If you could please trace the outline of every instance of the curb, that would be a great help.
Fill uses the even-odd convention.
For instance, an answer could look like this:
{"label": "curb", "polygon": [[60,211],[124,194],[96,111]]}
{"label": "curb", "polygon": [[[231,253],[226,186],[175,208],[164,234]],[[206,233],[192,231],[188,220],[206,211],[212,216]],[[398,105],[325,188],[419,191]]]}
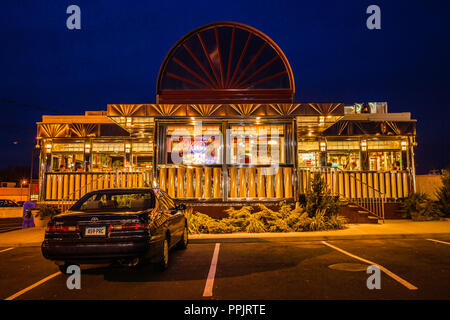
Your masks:
{"label": "curb", "polygon": [[[253,237],[220,237],[220,236],[208,238],[190,238],[188,243],[195,244],[218,243],[248,243],[271,242],[290,242],[313,241],[342,240],[365,240],[388,239],[419,239],[432,238],[438,236],[443,236],[450,237],[450,233],[423,233],[421,234],[380,234],[346,235],[316,236],[313,235],[309,236],[296,236],[274,237],[267,237],[263,236]],[[41,247],[42,241],[38,242],[22,243],[0,243],[0,247]]]}
{"label": "curb", "polygon": [[192,244],[219,243],[246,243],[269,242],[289,242],[312,241],[341,240],[364,240],[387,239],[419,239],[430,238],[438,236],[450,236],[450,233],[425,233],[421,234],[377,234],[355,235],[343,235],[321,236],[297,236],[275,237],[252,237],[246,238],[242,237],[232,238],[223,238],[219,237],[211,238],[192,238],[188,240]]}
{"label": "curb", "polygon": [[24,243],[0,243],[0,247],[40,247],[42,243],[42,241],[38,242]]}

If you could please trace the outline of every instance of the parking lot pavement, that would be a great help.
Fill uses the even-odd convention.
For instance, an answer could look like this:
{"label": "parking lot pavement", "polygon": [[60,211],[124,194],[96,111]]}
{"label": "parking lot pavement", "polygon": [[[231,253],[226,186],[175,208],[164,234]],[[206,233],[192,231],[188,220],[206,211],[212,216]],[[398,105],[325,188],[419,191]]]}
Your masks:
{"label": "parking lot pavement", "polygon": [[[240,299],[244,300],[259,299],[449,299],[450,259],[450,239],[439,237],[438,242],[422,239],[345,240],[296,242],[222,243],[218,247],[213,244],[191,244],[187,250],[171,252],[170,268],[162,273],[149,266],[136,269],[97,267],[82,267],[80,290],[69,290],[66,286],[67,275],[59,274],[15,298],[18,299],[218,299]],[[17,248],[3,252],[0,247],[0,295],[4,299],[58,271],[56,265],[42,258],[39,248]],[[383,272],[381,276],[381,289],[369,290],[366,285],[368,264],[354,257],[368,260],[385,268],[393,274],[415,286],[418,290],[410,290],[393,277]],[[208,282],[211,286],[211,296],[203,296]],[[214,251],[217,251],[216,268],[211,268]]]}

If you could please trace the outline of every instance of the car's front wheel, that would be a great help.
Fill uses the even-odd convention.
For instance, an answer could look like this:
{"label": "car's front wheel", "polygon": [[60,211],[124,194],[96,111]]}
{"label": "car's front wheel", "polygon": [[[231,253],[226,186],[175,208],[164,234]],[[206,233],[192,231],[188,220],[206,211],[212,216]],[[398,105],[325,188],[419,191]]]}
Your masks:
{"label": "car's front wheel", "polygon": [[177,244],[177,248],[180,249],[186,249],[188,245],[189,240],[188,239],[188,227],[186,226],[185,225],[182,237],[178,243]]}
{"label": "car's front wheel", "polygon": [[161,270],[165,270],[168,268],[169,258],[169,243],[167,239],[164,239],[162,249],[159,265],[159,269]]}

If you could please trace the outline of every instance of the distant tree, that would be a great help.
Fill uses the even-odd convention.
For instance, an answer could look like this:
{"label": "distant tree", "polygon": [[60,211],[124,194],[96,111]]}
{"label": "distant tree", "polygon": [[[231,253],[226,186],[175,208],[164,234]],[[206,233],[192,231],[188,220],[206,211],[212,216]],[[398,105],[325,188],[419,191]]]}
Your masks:
{"label": "distant tree", "polygon": [[441,181],[442,179],[442,187],[439,188],[436,194],[437,198],[436,205],[436,210],[439,214],[443,216],[450,217],[450,172],[446,170],[442,170]]}

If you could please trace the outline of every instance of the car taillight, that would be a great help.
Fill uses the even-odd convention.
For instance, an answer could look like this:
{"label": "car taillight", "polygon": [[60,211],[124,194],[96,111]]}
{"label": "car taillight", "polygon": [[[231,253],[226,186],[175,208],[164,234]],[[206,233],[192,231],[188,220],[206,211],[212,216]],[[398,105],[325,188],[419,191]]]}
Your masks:
{"label": "car taillight", "polygon": [[109,227],[109,231],[125,231],[138,230],[142,230],[147,229],[147,225],[145,224],[121,224],[117,225],[110,225]]}
{"label": "car taillight", "polygon": [[78,226],[49,226],[46,228],[46,232],[78,232],[80,231],[80,227]]}

